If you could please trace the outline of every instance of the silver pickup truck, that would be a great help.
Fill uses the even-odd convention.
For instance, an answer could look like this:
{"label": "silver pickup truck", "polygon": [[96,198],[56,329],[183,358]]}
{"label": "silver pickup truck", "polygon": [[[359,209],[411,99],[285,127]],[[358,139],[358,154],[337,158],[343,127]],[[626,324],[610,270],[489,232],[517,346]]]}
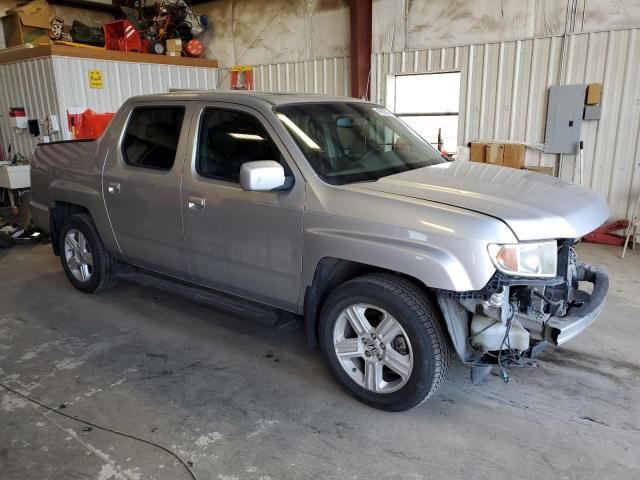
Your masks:
{"label": "silver pickup truck", "polygon": [[320,344],[331,371],[348,393],[376,408],[398,411],[415,407],[431,396],[446,377],[451,348],[471,370],[473,379],[480,382],[493,366],[508,380],[508,368],[525,366],[546,344],[561,345],[583,331],[601,312],[609,285],[605,270],[578,262],[573,245],[608,218],[607,204],[592,191],[541,174],[466,161],[448,161],[384,107],[350,98],[222,92],[200,92],[137,97],[125,102],[102,137],[95,141],[58,142],[39,146],[32,160],[32,214],[38,225],[51,234],[54,250],[73,286],[89,294],[113,286],[119,278],[127,276],[270,324],[294,316],[304,323],[308,345]]}

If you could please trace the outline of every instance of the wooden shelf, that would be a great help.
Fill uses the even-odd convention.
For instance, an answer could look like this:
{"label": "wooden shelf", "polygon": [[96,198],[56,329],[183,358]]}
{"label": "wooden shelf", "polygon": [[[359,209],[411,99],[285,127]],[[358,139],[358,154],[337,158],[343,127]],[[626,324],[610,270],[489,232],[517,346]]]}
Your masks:
{"label": "wooden shelf", "polygon": [[214,59],[182,57],[174,57],[163,55],[158,55],[143,53],[129,53],[117,51],[98,49],[67,46],[66,45],[44,45],[31,48],[23,47],[16,47],[3,50],[0,50],[0,64],[17,62],[37,58],[52,56],[61,56],[93,59],[152,64],[164,64],[182,66],[213,68],[218,68],[218,61]]}
{"label": "wooden shelf", "polygon": [[48,3],[52,5],[57,5],[71,7],[88,10],[104,12],[109,13],[115,16],[123,14],[119,7],[112,4],[109,4],[97,2],[93,2],[89,0],[47,0]]}

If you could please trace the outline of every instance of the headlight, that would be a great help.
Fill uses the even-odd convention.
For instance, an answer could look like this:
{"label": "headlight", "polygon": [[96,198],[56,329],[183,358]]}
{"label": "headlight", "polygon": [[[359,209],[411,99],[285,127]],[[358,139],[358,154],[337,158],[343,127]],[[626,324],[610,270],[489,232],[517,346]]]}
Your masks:
{"label": "headlight", "polygon": [[489,244],[488,249],[489,254],[493,263],[498,270],[504,273],[517,276],[530,277],[554,277],[557,273],[557,245],[556,241],[546,241],[548,242],[532,243],[508,244],[504,245],[494,244]]}

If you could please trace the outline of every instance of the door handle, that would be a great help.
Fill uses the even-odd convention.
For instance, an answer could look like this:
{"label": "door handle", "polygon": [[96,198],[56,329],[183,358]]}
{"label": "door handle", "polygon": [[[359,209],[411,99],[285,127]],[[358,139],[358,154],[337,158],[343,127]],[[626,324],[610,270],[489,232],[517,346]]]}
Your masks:
{"label": "door handle", "polygon": [[200,197],[190,196],[189,195],[188,202],[188,208],[191,210],[202,210],[205,206],[205,199]]}
{"label": "door handle", "polygon": [[109,182],[107,186],[107,189],[108,193],[112,194],[116,194],[119,193],[120,189],[120,183],[116,182]]}

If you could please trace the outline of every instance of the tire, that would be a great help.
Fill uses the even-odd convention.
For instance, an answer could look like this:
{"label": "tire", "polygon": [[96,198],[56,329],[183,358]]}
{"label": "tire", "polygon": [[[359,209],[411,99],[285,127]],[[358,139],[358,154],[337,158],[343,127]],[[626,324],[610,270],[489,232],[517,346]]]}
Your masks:
{"label": "tire", "polygon": [[[74,214],[67,218],[60,231],[58,242],[61,261],[65,273],[72,284],[79,290],[85,293],[97,293],[112,287],[118,282],[114,272],[115,261],[105,247],[91,218],[88,214]],[[75,240],[78,246],[87,245],[82,254],[74,249],[71,240]],[[77,265],[86,265],[87,269]],[[83,237],[85,241],[81,242]]]}
{"label": "tire", "polygon": [[[332,373],[346,391],[359,400],[375,408],[390,411],[405,411],[418,406],[433,395],[445,378],[450,358],[449,341],[442,327],[443,323],[438,312],[422,291],[409,281],[391,274],[380,273],[361,276],[346,282],[333,291],[323,305],[320,318],[320,342]],[[353,327],[354,323],[362,324],[362,317],[368,321],[359,327],[360,333]]]}
{"label": "tire", "polygon": [[166,49],[165,45],[162,41],[158,41],[156,40],[151,43],[149,47],[149,53],[160,55],[165,55],[166,51]]}
{"label": "tire", "polygon": [[8,248],[12,246],[13,244],[13,238],[9,235],[4,232],[5,231],[0,231],[0,248]]}

